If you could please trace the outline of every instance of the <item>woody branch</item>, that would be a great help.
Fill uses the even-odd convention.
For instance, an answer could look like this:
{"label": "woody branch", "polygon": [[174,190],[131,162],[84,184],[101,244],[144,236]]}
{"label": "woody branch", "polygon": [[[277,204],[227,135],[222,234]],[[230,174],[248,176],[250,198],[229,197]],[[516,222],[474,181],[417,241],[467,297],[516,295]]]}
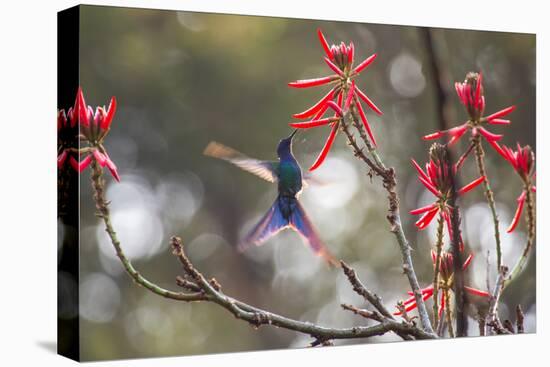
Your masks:
{"label": "woody branch", "polygon": [[407,340],[418,339],[432,339],[436,336],[417,327],[414,323],[396,321],[384,306],[379,298],[366,289],[358,279],[354,271],[349,266],[342,262],[342,267],[355,291],[366,299],[375,309],[380,316],[376,319],[378,323],[373,326],[359,326],[348,328],[330,328],[307,322],[291,319],[253,306],[229,296],[222,292],[222,287],[214,278],[208,279],[198,270],[194,266],[184,251],[184,246],[180,238],[172,237],[170,243],[173,253],[182,265],[183,275],[176,278],[177,285],[183,288],[184,292],[177,292],[163,288],[147,279],[135,269],[125,254],[111,222],[109,204],[104,195],[104,182],[102,176],[102,169],[95,159],[92,163],[91,179],[98,215],[103,221],[114,248],[125,270],[135,282],[154,294],[177,301],[192,302],[210,302],[215,303],[227,310],[236,318],[248,322],[251,326],[271,325],[306,334],[315,339],[312,345],[318,345],[334,339],[346,339],[367,338],[393,332]]}

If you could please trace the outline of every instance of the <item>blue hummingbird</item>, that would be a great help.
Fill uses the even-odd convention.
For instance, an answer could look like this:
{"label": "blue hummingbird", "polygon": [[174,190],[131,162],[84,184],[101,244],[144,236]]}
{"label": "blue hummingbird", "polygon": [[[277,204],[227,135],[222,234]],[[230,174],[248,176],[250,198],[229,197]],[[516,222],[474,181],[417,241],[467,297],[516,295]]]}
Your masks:
{"label": "blue hummingbird", "polygon": [[292,152],[292,140],[298,130],[295,130],[292,134],[279,142],[277,149],[278,161],[264,161],[251,158],[233,149],[216,142],[210,142],[204,151],[205,155],[225,160],[272,183],[278,183],[278,195],[273,204],[267,212],[238,245],[238,251],[244,251],[254,245],[259,246],[282,230],[289,228],[300,234],[305,243],[318,255],[322,257],[331,265],[338,265],[337,261],[320,238],[312,223],[298,199],[303,187],[309,182],[315,181],[310,175],[306,174],[305,179],[300,166]]}

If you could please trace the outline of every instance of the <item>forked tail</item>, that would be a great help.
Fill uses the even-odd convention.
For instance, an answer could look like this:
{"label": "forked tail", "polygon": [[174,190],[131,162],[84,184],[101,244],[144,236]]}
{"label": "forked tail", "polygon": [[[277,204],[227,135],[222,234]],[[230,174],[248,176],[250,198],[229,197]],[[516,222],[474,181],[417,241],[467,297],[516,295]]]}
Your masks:
{"label": "forked tail", "polygon": [[259,246],[273,236],[286,228],[290,228],[299,233],[304,241],[317,255],[322,257],[331,265],[338,266],[339,262],[334,257],[322,241],[314,228],[312,223],[299,201],[294,197],[282,196],[278,196],[273,204],[268,211],[252,229],[244,239],[238,246],[238,251],[244,251],[253,245]]}

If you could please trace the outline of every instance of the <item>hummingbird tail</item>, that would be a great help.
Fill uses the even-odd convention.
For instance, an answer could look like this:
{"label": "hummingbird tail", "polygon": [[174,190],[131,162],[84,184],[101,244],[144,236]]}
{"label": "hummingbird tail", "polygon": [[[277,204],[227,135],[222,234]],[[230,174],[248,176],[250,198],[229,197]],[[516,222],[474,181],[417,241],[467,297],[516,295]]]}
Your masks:
{"label": "hummingbird tail", "polygon": [[300,234],[303,239],[316,254],[326,260],[329,265],[334,266],[339,266],[339,262],[330,252],[319,236],[312,223],[301,204],[296,199],[296,204],[294,209],[290,218],[290,227]]}
{"label": "hummingbird tail", "polygon": [[280,207],[280,199],[278,197],[268,211],[252,229],[244,239],[238,246],[238,250],[242,252],[254,245],[259,246],[267,240],[282,230],[290,226],[289,220],[284,217]]}
{"label": "hummingbird tail", "polygon": [[291,228],[300,234],[304,241],[317,255],[322,257],[330,266],[339,266],[339,262],[329,251],[318,235],[305,211],[297,199],[293,197],[283,197],[279,196],[267,212],[253,228],[245,238],[238,246],[238,250],[242,252],[254,245],[259,246],[271,237],[283,230],[287,228]]}

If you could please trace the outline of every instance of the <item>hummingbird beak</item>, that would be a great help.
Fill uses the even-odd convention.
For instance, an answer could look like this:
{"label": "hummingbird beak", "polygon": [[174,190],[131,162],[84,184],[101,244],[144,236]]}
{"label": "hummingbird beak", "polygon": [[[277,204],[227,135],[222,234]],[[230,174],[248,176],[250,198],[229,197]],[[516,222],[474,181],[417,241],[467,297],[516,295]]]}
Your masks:
{"label": "hummingbird beak", "polygon": [[289,137],[290,141],[291,139],[291,142],[294,136],[299,130],[300,129],[295,129]]}

